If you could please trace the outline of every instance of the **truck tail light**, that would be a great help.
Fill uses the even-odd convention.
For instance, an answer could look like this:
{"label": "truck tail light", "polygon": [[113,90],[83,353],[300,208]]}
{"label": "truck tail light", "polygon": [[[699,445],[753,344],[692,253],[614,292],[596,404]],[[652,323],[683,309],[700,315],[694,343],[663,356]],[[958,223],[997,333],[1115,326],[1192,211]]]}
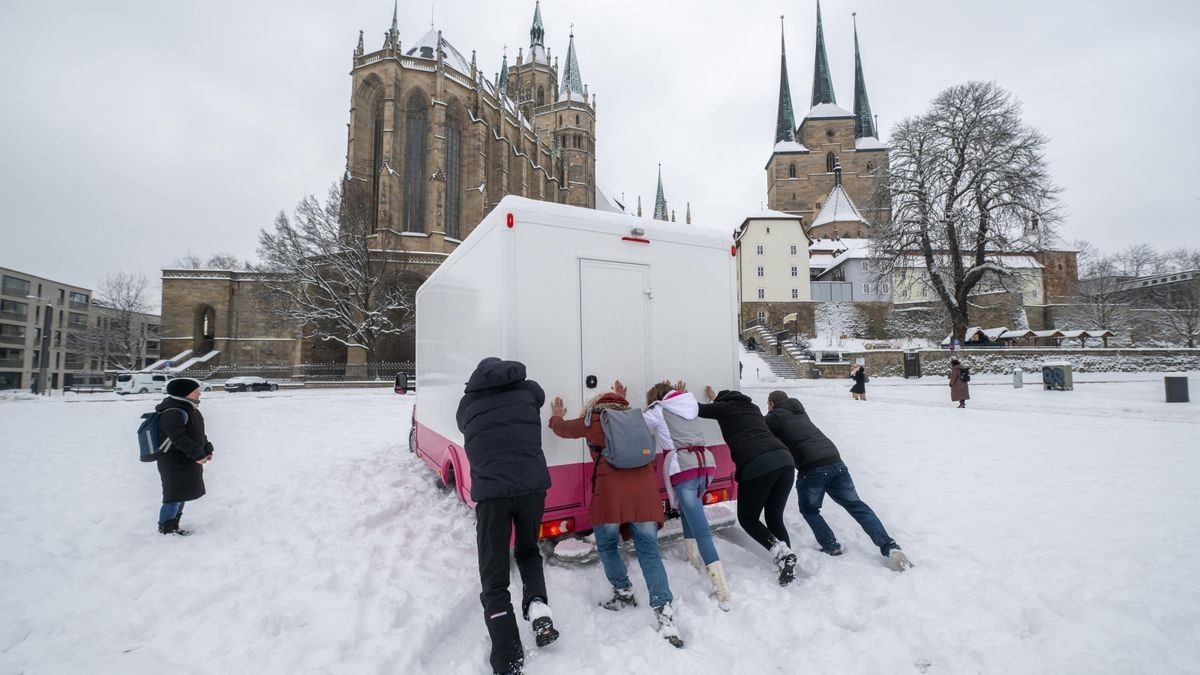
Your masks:
{"label": "truck tail light", "polygon": [[506,226],[510,229],[514,227],[514,217],[512,213],[508,213],[506,216]]}
{"label": "truck tail light", "polygon": [[729,491],[726,489],[717,489],[705,493],[702,499],[704,505],[714,504],[720,502],[729,501]]}
{"label": "truck tail light", "polygon": [[543,539],[557,537],[575,530],[575,523],[574,518],[567,518],[565,519],[541,523],[539,530],[539,538]]}
{"label": "truck tail light", "polygon": [[732,257],[736,257],[737,251],[737,246],[735,245],[731,245],[730,252],[731,250],[731,255]]}

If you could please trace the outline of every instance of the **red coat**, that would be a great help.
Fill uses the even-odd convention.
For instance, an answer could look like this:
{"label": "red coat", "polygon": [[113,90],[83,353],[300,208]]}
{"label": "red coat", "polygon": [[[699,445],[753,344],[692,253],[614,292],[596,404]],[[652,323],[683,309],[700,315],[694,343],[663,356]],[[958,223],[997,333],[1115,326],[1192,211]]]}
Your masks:
{"label": "red coat", "polygon": [[584,426],[582,417],[569,420],[556,416],[550,417],[549,424],[552,431],[561,438],[585,438],[591,447],[592,458],[595,463],[595,478],[593,498],[589,508],[589,517],[593,524],[644,522],[655,522],[662,525],[664,521],[664,511],[659,495],[654,462],[636,469],[615,469],[593,448],[603,448],[604,440],[599,411],[593,413],[590,425]]}

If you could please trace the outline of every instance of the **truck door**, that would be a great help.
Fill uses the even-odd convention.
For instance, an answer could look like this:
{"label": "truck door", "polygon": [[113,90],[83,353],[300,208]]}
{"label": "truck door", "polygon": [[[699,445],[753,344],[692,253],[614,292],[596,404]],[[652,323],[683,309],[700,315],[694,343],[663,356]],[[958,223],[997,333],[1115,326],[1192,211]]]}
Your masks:
{"label": "truck door", "polygon": [[645,265],[582,259],[580,273],[581,360],[584,387],[581,399],[585,401],[598,394],[609,390],[614,380],[619,379],[628,387],[631,404],[640,408],[651,377],[650,269]]}

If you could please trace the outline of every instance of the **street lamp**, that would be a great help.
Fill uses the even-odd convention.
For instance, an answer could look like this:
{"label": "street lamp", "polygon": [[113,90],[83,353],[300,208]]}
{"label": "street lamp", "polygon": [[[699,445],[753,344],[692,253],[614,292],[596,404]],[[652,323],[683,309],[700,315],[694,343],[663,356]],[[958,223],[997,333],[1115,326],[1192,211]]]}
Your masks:
{"label": "street lamp", "polygon": [[51,324],[53,305],[50,300],[36,296],[29,295],[25,298],[46,302],[46,307],[44,313],[38,369],[37,389],[34,393],[39,395],[44,393],[48,395],[50,389],[47,385]]}

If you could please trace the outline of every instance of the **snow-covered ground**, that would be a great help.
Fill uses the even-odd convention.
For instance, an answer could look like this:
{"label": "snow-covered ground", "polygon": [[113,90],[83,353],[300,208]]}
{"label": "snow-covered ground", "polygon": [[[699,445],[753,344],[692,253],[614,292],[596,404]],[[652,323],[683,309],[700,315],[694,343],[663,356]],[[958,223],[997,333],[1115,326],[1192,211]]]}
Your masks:
{"label": "snow-covered ground", "polygon": [[[889,569],[858,527],[835,505],[825,512],[848,552],[838,559],[820,555],[792,500],[786,516],[803,572],[796,585],[780,589],[764,552],[735,527],[717,534],[735,602],[732,612],[722,613],[707,595],[708,581],[686,565],[678,542],[664,551],[686,649],[675,650],[656,636],[648,608],[611,614],[595,605],[608,590],[598,565],[548,568],[548,586],[562,639],[544,651],[530,648],[527,673],[1067,673],[1200,672],[1200,404],[1165,404],[1160,377],[1144,375],[1080,383],[1074,393],[1012,388],[1007,378],[978,377],[968,410],[954,410],[942,379],[871,381],[867,402],[851,401],[844,381],[748,381],[742,386],[760,401],[776,386],[795,393],[843,452],[862,494],[918,566],[902,574]],[[203,408],[217,455],[206,471],[209,495],[187,506],[183,521],[196,535],[172,539],[154,533],[160,488],[154,467],[138,463],[133,431],[156,397],[0,400],[0,673],[485,673],[487,640],[479,606],[472,517],[405,448],[412,399],[383,390],[328,390],[204,396]],[[638,597],[647,597],[635,562],[630,564]]]}

